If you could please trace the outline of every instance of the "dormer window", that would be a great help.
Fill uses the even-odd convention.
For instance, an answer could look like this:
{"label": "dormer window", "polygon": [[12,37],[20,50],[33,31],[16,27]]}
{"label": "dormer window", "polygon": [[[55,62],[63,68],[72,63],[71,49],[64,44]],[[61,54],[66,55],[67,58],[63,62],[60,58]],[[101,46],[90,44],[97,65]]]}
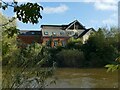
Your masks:
{"label": "dormer window", "polygon": [[67,35],[71,35],[75,32],[70,32],[72,31],[68,32],[67,31]]}
{"label": "dormer window", "polygon": [[56,33],[54,32],[51,33],[54,35],[56,35]]}
{"label": "dormer window", "polygon": [[36,34],[34,33],[36,32],[31,32],[32,35]]}
{"label": "dormer window", "polygon": [[60,35],[64,35],[64,32],[60,32]]}
{"label": "dormer window", "polygon": [[27,33],[25,32],[20,32],[20,34],[25,35]]}
{"label": "dormer window", "polygon": [[45,35],[48,35],[48,32],[44,32]]}

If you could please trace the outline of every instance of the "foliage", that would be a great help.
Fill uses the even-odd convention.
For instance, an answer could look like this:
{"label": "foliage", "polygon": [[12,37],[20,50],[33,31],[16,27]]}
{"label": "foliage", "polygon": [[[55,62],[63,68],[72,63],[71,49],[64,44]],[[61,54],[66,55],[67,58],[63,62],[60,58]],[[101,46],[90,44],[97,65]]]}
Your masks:
{"label": "foliage", "polygon": [[107,37],[103,31],[103,30],[101,27],[99,30],[90,36],[90,37],[82,47],[82,51],[84,52],[86,59],[86,66],[89,66],[94,67],[92,66],[98,67],[102,67],[107,64],[109,63],[113,63],[116,61],[114,61],[117,56],[118,56],[117,49],[110,41],[108,37]]}
{"label": "foliage", "polygon": [[[36,81],[38,85],[37,89],[38,87],[41,88],[45,88],[47,84],[46,85],[47,79],[47,78],[52,77],[54,73],[55,67],[55,62],[52,64],[54,65],[49,68],[43,68],[40,66],[45,65],[45,64],[49,58],[48,59],[49,55],[48,57],[49,54],[45,53],[47,52],[43,50],[45,48],[40,45],[35,43],[36,44],[29,45],[25,48],[19,48],[17,52],[13,52],[15,53],[10,57],[14,57],[14,60],[10,58],[9,59],[10,64],[9,62],[7,65],[4,66],[7,68],[9,68],[9,72],[7,69],[7,71],[3,71],[4,75],[3,76],[3,87],[6,88],[4,87],[12,88],[16,87],[17,88],[21,87],[23,88],[27,87],[31,88],[27,85],[24,86],[26,87],[20,86],[26,84],[28,81],[30,85],[32,83],[35,81]],[[8,80],[4,77],[10,77],[10,79]],[[6,83],[10,84],[8,85],[10,86],[6,86]],[[30,69],[32,69],[34,70],[26,71]],[[32,76],[28,76],[30,75],[32,74]],[[15,69],[13,68],[18,67]],[[14,83],[11,83],[12,82]]]}
{"label": "foliage", "polygon": [[109,35],[108,42],[109,40],[109,44],[113,45],[117,50],[118,54],[118,56],[115,60],[115,63],[105,65],[106,68],[108,68],[107,72],[112,71],[112,72],[116,70],[119,70],[120,68],[120,55],[119,57],[120,53],[120,31],[114,27],[112,28],[111,29],[111,33],[110,31],[106,34]]}
{"label": "foliage", "polygon": [[[16,26],[16,22],[14,20],[13,22],[8,24],[4,26],[2,26],[2,32],[1,30],[2,36],[2,41],[1,39],[2,45],[2,51],[3,65],[5,62],[8,63],[8,59],[6,58],[11,58],[12,54],[12,52],[16,51],[17,47],[15,43],[16,43],[16,37],[18,32],[18,28],[17,30],[15,24]],[[0,20],[4,22],[1,22],[0,24],[6,23],[5,22],[9,21],[9,19],[5,17],[0,13]]]}
{"label": "foliage", "polygon": [[73,50],[67,49],[69,50],[63,50],[57,54],[56,63],[57,61],[58,66],[59,66],[62,67],[60,66],[65,67],[79,67],[83,66],[84,56],[83,52],[81,52],[77,50]]}
{"label": "foliage", "polygon": [[71,48],[76,49],[80,49],[82,45],[82,40],[80,38],[76,39],[72,37],[72,38],[69,39],[67,43],[66,48],[73,49]]}
{"label": "foliage", "polygon": [[[35,24],[33,23],[38,23],[38,19],[43,17],[41,15],[39,12],[40,12],[40,7],[43,11],[43,7],[39,6],[36,2],[35,4],[31,3],[26,3],[28,4],[21,4],[20,6],[16,6],[14,7],[14,11],[17,15],[17,18],[24,23],[28,23],[29,22]],[[27,9],[26,10],[26,8],[27,8]]]}
{"label": "foliage", "polygon": [[[29,82],[30,85],[32,83],[31,80],[33,81],[35,80],[39,86],[39,88],[45,88],[46,84],[47,86],[46,82],[47,78],[52,77],[52,76],[54,73],[55,67],[54,62],[52,67],[44,69],[40,67],[45,64],[49,58],[49,52],[44,49],[46,48],[41,45],[36,43],[29,45],[28,45],[24,48],[18,48],[18,46],[17,46],[19,42],[17,42],[17,38],[18,28],[17,30],[14,22],[13,22],[3,26],[2,27],[2,33],[3,37],[2,42],[2,61],[3,67],[2,74],[3,72],[2,83],[2,87],[5,88],[11,88],[9,89],[16,88],[20,88],[20,87],[24,88],[24,87],[20,85],[23,85]],[[6,23],[9,19],[0,14],[1,18],[4,22],[2,23]],[[35,68],[34,70],[26,71],[28,70],[32,68],[32,70],[34,66]],[[32,73],[32,75],[30,78],[30,73]],[[36,78],[31,78],[34,77]],[[28,86],[27,84],[26,86]]]}
{"label": "foliage", "polygon": [[36,3],[28,3],[30,2],[22,4],[18,4],[18,2],[14,1],[10,3],[11,2],[8,3],[1,0],[2,4],[0,6],[3,10],[6,10],[9,6],[14,8],[14,12],[16,15],[18,19],[19,20],[23,22],[24,23],[28,23],[28,22],[33,24],[37,24],[39,21],[38,22],[39,18],[43,19],[42,18],[40,11],[42,9],[43,11],[43,7],[39,5]]}
{"label": "foliage", "polygon": [[[54,62],[52,68],[48,68],[44,69],[40,67],[49,59],[49,54],[44,49],[44,47],[35,43],[36,44],[29,45],[24,48],[18,48],[18,43],[16,39],[17,39],[18,29],[16,29],[15,17],[9,19],[5,17],[0,13],[0,18],[2,22],[0,22],[0,26],[1,26],[3,31],[2,32],[3,37],[2,42],[2,58],[3,56],[2,63],[4,67],[3,70],[2,88],[8,88],[12,90],[12,88],[20,88],[22,84],[23,85],[28,82],[31,83],[31,81],[35,80],[39,86],[37,87],[41,88],[45,88],[46,83],[45,83],[48,77],[52,77],[54,73],[55,68]],[[23,23],[27,23],[29,22],[33,24],[34,24],[38,23],[38,19],[42,17],[40,13],[40,9],[44,10],[43,9],[43,7],[38,5],[37,3],[32,4],[34,3],[19,4],[16,2],[15,1],[10,4],[11,3],[7,3],[1,0],[2,2],[2,4],[0,4],[0,7],[5,10],[10,6],[14,8],[14,12],[19,20],[23,22]],[[34,70],[27,72],[28,68],[33,67],[33,66],[36,67]],[[28,76],[31,72],[33,75],[34,76],[30,77]],[[56,82],[54,81],[53,81],[49,83]],[[31,79],[32,77],[36,77],[32,79]],[[26,88],[24,87],[22,86],[22,88]],[[13,68],[18,67],[15,69]],[[32,13],[31,11],[32,9]],[[5,69],[6,68],[8,69]],[[27,85],[28,87],[28,84]]]}
{"label": "foliage", "polygon": [[120,56],[117,58],[116,58],[115,62],[116,60],[116,64],[109,64],[105,65],[105,66],[107,69],[108,67],[107,72],[112,71],[112,72],[120,69]]}
{"label": "foliage", "polygon": [[107,72],[112,71],[112,72],[118,69],[120,69],[120,66],[118,65],[109,64],[104,66],[109,69],[107,71]]}

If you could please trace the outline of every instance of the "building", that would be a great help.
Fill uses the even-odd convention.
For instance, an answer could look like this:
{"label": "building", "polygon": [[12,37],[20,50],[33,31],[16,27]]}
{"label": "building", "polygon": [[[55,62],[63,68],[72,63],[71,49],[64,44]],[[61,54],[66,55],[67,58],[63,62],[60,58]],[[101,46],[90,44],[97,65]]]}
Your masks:
{"label": "building", "polygon": [[[17,44],[21,44],[17,46],[21,46],[22,47],[26,46],[26,44],[31,44],[35,42],[37,42],[37,43],[42,43],[42,34],[41,31],[34,31],[34,30],[31,30],[29,31],[29,30],[20,30],[20,32],[18,36],[18,39],[17,40],[18,40],[18,42],[21,42]],[[22,44],[22,45],[21,45]]]}
{"label": "building", "polygon": [[81,38],[83,42],[83,43],[88,39],[90,34],[92,33],[94,29],[92,28],[86,29],[85,26],[84,26],[77,20],[76,20],[72,22],[67,25],[41,25],[41,30],[39,31],[27,31],[21,30],[19,35],[18,36],[24,43],[29,44],[35,42],[47,44],[49,44],[49,43],[51,39],[53,43],[52,46],[53,47],[57,45],[58,45],[59,42],[61,42],[62,46],[64,46],[69,38],[72,37],[77,38]]}

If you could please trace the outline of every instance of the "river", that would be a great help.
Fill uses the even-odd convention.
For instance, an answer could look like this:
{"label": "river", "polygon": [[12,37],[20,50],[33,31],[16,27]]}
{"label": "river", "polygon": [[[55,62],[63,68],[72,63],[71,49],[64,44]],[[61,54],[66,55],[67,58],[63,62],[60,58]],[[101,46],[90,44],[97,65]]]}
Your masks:
{"label": "river", "polygon": [[[71,68],[57,68],[55,73],[55,77],[57,77],[56,84],[52,84],[46,87],[49,88],[118,88],[118,73],[117,71],[113,72],[107,72],[107,69],[103,68],[86,69]],[[48,81],[50,80],[49,78]]]}
{"label": "river", "polygon": [[53,85],[53,84],[47,87],[52,88],[50,87],[55,88],[118,88],[118,73],[117,71],[113,72],[106,72],[106,69],[84,69],[68,68],[61,68],[61,69],[59,68],[56,72],[55,76],[59,78],[58,79],[56,82],[56,85]]}

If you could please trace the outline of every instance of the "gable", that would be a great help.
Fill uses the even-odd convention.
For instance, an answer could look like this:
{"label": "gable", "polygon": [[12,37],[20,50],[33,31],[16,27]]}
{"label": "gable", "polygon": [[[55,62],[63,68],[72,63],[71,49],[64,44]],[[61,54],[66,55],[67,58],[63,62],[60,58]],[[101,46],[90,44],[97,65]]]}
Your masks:
{"label": "gable", "polygon": [[85,31],[85,26],[82,25],[79,21],[75,20],[76,21],[71,22],[66,29],[67,30],[68,29],[72,29],[73,30],[74,29],[79,30],[80,29],[84,29]]}

